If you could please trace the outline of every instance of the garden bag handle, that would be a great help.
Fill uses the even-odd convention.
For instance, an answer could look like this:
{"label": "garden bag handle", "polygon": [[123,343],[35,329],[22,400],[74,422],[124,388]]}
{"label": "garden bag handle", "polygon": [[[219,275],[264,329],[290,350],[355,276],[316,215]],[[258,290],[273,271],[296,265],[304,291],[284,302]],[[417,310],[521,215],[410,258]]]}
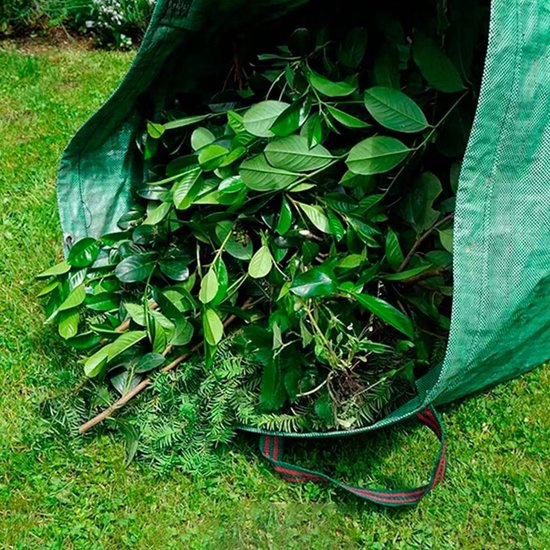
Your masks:
{"label": "garden bag handle", "polygon": [[284,480],[290,482],[305,482],[312,481],[329,483],[365,500],[389,507],[396,507],[416,504],[443,479],[446,467],[446,459],[445,455],[446,447],[443,427],[435,410],[430,406],[417,413],[417,418],[435,434],[440,442],[439,450],[431,474],[429,483],[413,489],[395,490],[386,490],[375,488],[362,488],[340,482],[324,474],[289,464],[283,461],[283,440],[282,436],[263,435],[260,440],[260,449],[264,457],[268,459],[274,470],[281,474]]}

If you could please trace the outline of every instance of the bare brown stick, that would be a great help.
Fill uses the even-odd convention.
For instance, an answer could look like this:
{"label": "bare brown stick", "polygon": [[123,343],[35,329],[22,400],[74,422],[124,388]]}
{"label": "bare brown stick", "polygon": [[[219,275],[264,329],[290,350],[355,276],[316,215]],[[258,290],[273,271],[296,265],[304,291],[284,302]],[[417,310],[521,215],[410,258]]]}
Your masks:
{"label": "bare brown stick", "polygon": [[[79,433],[83,434],[112,415],[115,411],[119,409],[152,384],[152,379],[147,377],[131,390],[116,401],[106,409],[79,427]],[[165,366],[160,370],[163,372],[168,372],[175,368],[181,363],[187,359],[202,347],[203,341],[193,347],[190,352],[181,355]],[[228,326],[236,319],[236,315],[230,315],[224,322],[224,327]],[[248,309],[251,305],[251,300],[248,300],[243,304],[242,309]],[[163,352],[164,355],[168,354],[171,349],[170,344]]]}
{"label": "bare brown stick", "polygon": [[401,272],[408,264],[410,260],[423,242],[430,235],[439,227],[446,222],[454,218],[454,214],[451,213],[439,221],[430,228],[416,241],[403,261],[397,270],[397,272]]}

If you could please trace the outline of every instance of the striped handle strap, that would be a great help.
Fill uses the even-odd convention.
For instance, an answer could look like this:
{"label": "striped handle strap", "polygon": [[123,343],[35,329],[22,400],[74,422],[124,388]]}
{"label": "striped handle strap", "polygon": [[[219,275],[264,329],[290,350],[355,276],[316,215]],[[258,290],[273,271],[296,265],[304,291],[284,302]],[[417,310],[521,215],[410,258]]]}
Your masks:
{"label": "striped handle strap", "polygon": [[417,413],[418,419],[432,431],[440,441],[440,445],[435,464],[431,472],[430,482],[417,488],[402,490],[387,490],[368,488],[362,488],[342,483],[324,474],[289,464],[283,461],[283,439],[279,436],[263,435],[260,441],[260,449],[265,458],[269,460],[274,470],[278,472],[287,482],[306,482],[310,481],[330,483],[363,499],[385,506],[394,507],[417,504],[421,499],[443,479],[445,473],[446,463],[445,453],[446,447],[443,427],[437,414],[431,406]]}

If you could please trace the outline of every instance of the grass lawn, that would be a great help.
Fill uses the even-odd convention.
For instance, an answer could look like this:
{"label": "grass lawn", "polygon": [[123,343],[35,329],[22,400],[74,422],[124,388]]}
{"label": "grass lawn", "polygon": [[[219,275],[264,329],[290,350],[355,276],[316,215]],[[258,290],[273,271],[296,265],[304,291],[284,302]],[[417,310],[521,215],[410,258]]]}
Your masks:
{"label": "grass lawn", "polygon": [[[447,480],[414,509],[388,511],[358,501],[326,487],[287,484],[272,474],[259,458],[254,438],[241,436],[230,449],[220,449],[225,471],[210,478],[194,479],[177,472],[159,477],[138,461],[126,468],[123,443],[104,430],[81,439],[65,432],[51,438],[38,405],[46,396],[75,384],[75,371],[67,367],[74,359],[58,341],[52,328],[44,325],[33,275],[46,268],[61,251],[54,184],[57,161],[68,138],[111,92],[131,62],[132,54],[89,51],[78,48],[33,47],[25,49],[4,43],[0,50],[0,257],[1,319],[0,344],[0,548],[79,548],[86,549],[159,548],[356,548],[547,548],[550,544],[548,486],[549,396],[549,368],[541,368],[517,380],[443,410],[449,443]],[[305,445],[293,444],[294,454],[303,461],[316,459],[335,475],[357,483],[416,484],[425,480],[437,445],[425,431],[410,424],[390,431],[314,445],[307,458]]]}

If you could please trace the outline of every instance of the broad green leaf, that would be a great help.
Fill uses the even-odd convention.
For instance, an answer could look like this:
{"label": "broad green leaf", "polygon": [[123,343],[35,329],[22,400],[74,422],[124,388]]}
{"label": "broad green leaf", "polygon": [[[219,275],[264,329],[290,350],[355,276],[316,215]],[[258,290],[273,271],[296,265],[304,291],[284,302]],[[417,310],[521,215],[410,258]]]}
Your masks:
{"label": "broad green leaf", "polygon": [[193,325],[183,317],[179,316],[175,321],[175,327],[173,335],[170,341],[171,344],[175,346],[183,346],[188,344],[192,339],[194,331]]}
{"label": "broad green leaf", "polygon": [[120,299],[120,294],[113,292],[102,292],[95,295],[87,296],[85,302],[87,308],[93,311],[99,311],[103,312],[115,310],[119,307]]}
{"label": "broad green leaf", "polygon": [[350,254],[346,256],[339,260],[336,266],[341,269],[354,269],[360,266],[365,260],[365,255],[359,254]]}
{"label": "broad green leaf", "polygon": [[400,246],[397,234],[391,229],[389,229],[386,235],[385,248],[385,252],[386,258],[388,262],[392,269],[397,270],[400,266],[404,259],[404,256]]}
{"label": "broad green leaf", "polygon": [[147,121],[147,131],[150,137],[154,139],[159,139],[163,135],[165,130],[165,126],[161,124],[149,121]]}
{"label": "broad green leaf", "polygon": [[308,80],[312,87],[324,96],[331,97],[342,97],[350,95],[355,92],[356,86],[344,81],[334,82],[314,71],[309,71],[307,76]]}
{"label": "broad green leaf", "polygon": [[460,74],[450,59],[436,43],[433,39],[418,31],[414,35],[412,50],[412,55],[413,59],[423,76],[430,86],[441,92],[452,93],[464,90],[464,86]]}
{"label": "broad green leaf", "polygon": [[193,132],[191,136],[191,146],[194,151],[197,151],[215,141],[216,137],[211,131],[204,127],[197,127]]}
{"label": "broad green leaf", "polygon": [[297,101],[284,110],[277,118],[270,129],[273,134],[283,137],[294,133],[306,120],[310,110],[310,103]]}
{"label": "broad green leaf", "polygon": [[82,284],[72,290],[62,303],[61,303],[57,309],[58,312],[60,312],[74,308],[82,304],[86,297],[85,286]]}
{"label": "broad green leaf", "polygon": [[274,191],[283,189],[287,187],[297,179],[298,175],[292,172],[275,168],[269,164],[262,153],[242,162],[240,169],[240,175],[246,186],[256,191]]}
{"label": "broad green leaf", "polygon": [[326,125],[324,125],[319,115],[316,111],[308,118],[300,130],[300,135],[306,137],[308,141],[310,147],[321,144],[327,133]]}
{"label": "broad green leaf", "polygon": [[104,346],[85,361],[84,370],[87,377],[94,377],[100,374],[106,364],[111,361],[119,355],[145,338],[147,334],[146,331],[130,331],[122,334],[113,342]]}
{"label": "broad green leaf", "polygon": [[430,172],[424,172],[420,177],[415,180],[408,192],[403,198],[401,202],[400,209],[404,219],[413,225],[418,234],[430,228],[436,222],[439,217],[439,212],[432,208],[435,200],[442,192],[442,186],[440,181],[436,175]]}
{"label": "broad green leaf", "polygon": [[146,218],[143,222],[143,225],[156,225],[160,223],[168,214],[172,206],[171,203],[163,202],[152,209],[149,213]]}
{"label": "broad green leaf", "polygon": [[187,117],[171,121],[164,124],[165,130],[175,129],[184,127],[198,123],[210,117],[207,113],[206,115],[199,115]]}
{"label": "broad green leaf", "polygon": [[53,291],[60,286],[60,282],[57,280],[53,280],[41,289],[39,293],[38,292],[37,297],[42,297],[48,294]]}
{"label": "broad green leaf", "polygon": [[73,267],[77,267],[82,268],[91,265],[96,259],[99,253],[100,247],[100,242],[93,238],[84,238],[76,242],[69,251],[67,262]]}
{"label": "broad green leaf", "polygon": [[422,131],[428,127],[428,123],[424,114],[420,108],[415,102],[402,92],[392,88],[378,86],[367,89],[364,94],[365,106],[373,118],[380,124],[389,129],[406,133],[413,133]]}
{"label": "broad green leaf", "polygon": [[173,198],[173,202],[176,208],[180,210],[186,209],[190,206],[200,190],[201,186],[201,182],[200,178],[201,174],[201,169],[197,166],[191,166],[186,169],[184,173],[181,174],[181,178],[177,180],[172,189]]}
{"label": "broad green leaf", "polygon": [[362,294],[354,294],[354,296],[360,305],[379,318],[412,339],[414,335],[414,330],[411,320],[399,310],[387,302],[379,298],[364,293]]}
{"label": "broad green leaf", "polygon": [[267,100],[254,105],[247,110],[243,117],[243,123],[246,131],[255,136],[260,137],[272,137],[275,135],[270,129],[277,119],[290,105],[284,102],[271,100]]}
{"label": "broad green leaf", "polygon": [[266,147],[264,153],[268,161],[273,167],[293,172],[298,172],[315,170],[323,167],[330,163],[333,157],[329,151],[321,145],[317,145],[310,148],[308,145],[308,141],[305,137],[294,135],[271,141]]}
{"label": "broad green leaf", "polygon": [[446,229],[439,229],[438,234],[442,245],[448,252],[453,253],[453,228],[451,227]]}
{"label": "broad green leaf", "polygon": [[162,353],[166,349],[168,342],[168,336],[166,331],[156,317],[152,317],[152,322],[149,323],[148,328],[150,333],[149,335],[152,345],[153,352],[158,353]]}
{"label": "broad green leaf", "polygon": [[273,258],[267,245],[262,245],[253,256],[248,266],[248,274],[254,279],[266,277],[271,271],[273,264]]}
{"label": "broad green leaf", "polygon": [[331,230],[328,217],[327,217],[322,208],[318,205],[311,205],[299,202],[296,203],[314,226],[320,231],[324,233],[331,234]]}
{"label": "broad green leaf", "polygon": [[219,288],[218,278],[214,270],[211,268],[202,279],[199,294],[199,300],[204,304],[211,302],[215,298]]}
{"label": "broad green leaf", "polygon": [[320,297],[332,296],[337,291],[337,284],[333,273],[325,267],[319,266],[302,273],[295,277],[290,288],[292,293],[303,298]]}
{"label": "broad green leaf", "polygon": [[342,223],[337,215],[333,211],[329,209],[327,210],[327,214],[329,225],[330,234],[331,234],[335,237],[338,242],[346,235],[346,231]]}
{"label": "broad green leaf", "polygon": [[417,276],[427,271],[432,267],[429,263],[418,267],[409,269],[398,273],[394,273],[386,275],[381,276],[384,280],[395,281],[403,281]]}
{"label": "broad green leaf", "polygon": [[277,225],[276,230],[281,236],[288,232],[292,224],[293,218],[292,210],[287,200],[283,198]]}
{"label": "broad green leaf", "polygon": [[160,353],[151,352],[142,356],[138,361],[133,372],[138,373],[143,373],[148,372],[161,366],[165,363],[165,357]]}
{"label": "broad green leaf", "polygon": [[201,149],[199,153],[198,160],[200,165],[204,170],[209,171],[214,170],[220,166],[229,152],[226,148],[218,144],[210,144]]}
{"label": "broad green leaf", "polygon": [[[121,372],[110,378],[110,382],[118,393],[122,396],[126,394],[140,383],[141,377],[133,374],[129,371],[125,370]],[[127,428],[128,424],[123,424],[123,431]],[[125,434],[126,439],[133,437]],[[136,435],[137,438],[137,431],[135,431]],[[135,452],[134,450],[129,452]],[[137,440],[136,443],[137,446]]]}
{"label": "broad green leaf", "polygon": [[385,136],[375,136],[366,139],[354,146],[350,151],[346,160],[346,164],[352,173],[363,175],[368,175],[387,172],[402,162],[408,154],[410,149],[400,141],[394,138]]}
{"label": "broad green leaf", "polygon": [[58,332],[61,337],[65,339],[71,338],[75,336],[78,332],[78,326],[80,317],[78,309],[74,308],[73,309],[61,312],[58,318]]}
{"label": "broad green leaf", "polygon": [[152,253],[148,253],[144,254],[140,254],[132,255],[126,258],[115,267],[115,276],[123,283],[131,283],[140,282],[146,280],[154,269],[157,259],[156,254]]}
{"label": "broad green leaf", "polygon": [[332,106],[326,105],[327,110],[334,119],[341,124],[347,128],[358,129],[366,128],[370,126],[370,124],[342,110]]}
{"label": "broad green leaf", "polygon": [[247,150],[244,146],[239,146],[229,152],[222,160],[221,165],[220,163],[220,168],[226,167],[232,164],[236,161],[240,159],[247,154]]}
{"label": "broad green leaf", "polygon": [[74,348],[78,350],[85,350],[90,349],[96,346],[101,341],[101,337],[93,332],[89,331],[89,332],[82,333],[67,340],[67,344]]}
{"label": "broad green leaf", "polygon": [[367,30],[363,27],[354,27],[346,35],[339,48],[338,55],[339,61],[348,68],[355,69],[359,66],[364,57],[367,43]]}
{"label": "broad green leaf", "polygon": [[215,347],[219,343],[223,336],[224,330],[223,324],[217,313],[212,309],[205,309],[203,313],[203,326],[204,336],[207,343]]}
{"label": "broad green leaf", "polygon": [[159,268],[162,273],[171,279],[175,281],[186,281],[189,277],[189,260],[185,259],[169,258],[171,259],[162,259],[159,263]]}
{"label": "broad green leaf", "polygon": [[69,263],[65,260],[44,271],[37,275],[36,276],[38,279],[51,277],[53,276],[62,275],[70,271],[71,267]]}

